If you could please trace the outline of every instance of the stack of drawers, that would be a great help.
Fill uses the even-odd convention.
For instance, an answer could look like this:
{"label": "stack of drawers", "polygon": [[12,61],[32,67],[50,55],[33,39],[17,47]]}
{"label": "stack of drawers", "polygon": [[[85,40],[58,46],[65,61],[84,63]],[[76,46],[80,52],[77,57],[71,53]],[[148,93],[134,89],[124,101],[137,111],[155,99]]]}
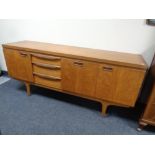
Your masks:
{"label": "stack of drawers", "polygon": [[44,85],[44,86],[56,88],[61,89],[61,59],[60,57],[44,55],[40,54],[32,54],[32,66],[33,70],[34,82],[37,84]]}

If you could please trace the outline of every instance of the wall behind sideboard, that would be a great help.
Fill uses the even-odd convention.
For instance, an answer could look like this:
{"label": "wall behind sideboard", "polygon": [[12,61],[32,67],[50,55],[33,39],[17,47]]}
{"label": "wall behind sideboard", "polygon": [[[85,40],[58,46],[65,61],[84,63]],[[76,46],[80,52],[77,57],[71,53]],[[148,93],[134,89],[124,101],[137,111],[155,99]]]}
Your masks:
{"label": "wall behind sideboard", "polygon": [[[113,20],[0,20],[0,44],[11,42],[14,42],[22,40],[30,40],[55,43],[60,44],[74,45],[77,46],[93,48],[123,52],[134,53],[142,54],[149,66],[150,65],[155,49],[155,27],[146,25],[145,20],[143,19],[124,19],[118,20]],[[0,47],[0,66],[3,70],[7,70],[5,63],[4,57],[2,51],[2,47]]]}

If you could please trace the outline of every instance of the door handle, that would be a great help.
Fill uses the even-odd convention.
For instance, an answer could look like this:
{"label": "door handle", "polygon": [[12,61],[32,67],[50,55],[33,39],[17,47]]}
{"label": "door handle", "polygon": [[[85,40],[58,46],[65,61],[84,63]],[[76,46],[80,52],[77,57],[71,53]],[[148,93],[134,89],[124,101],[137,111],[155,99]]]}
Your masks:
{"label": "door handle", "polygon": [[79,61],[75,61],[74,64],[76,65],[83,66],[84,64],[84,63]]}
{"label": "door handle", "polygon": [[27,54],[23,52],[20,52],[20,56],[25,57],[27,57]]}
{"label": "door handle", "polygon": [[113,71],[113,68],[108,66],[103,66],[103,70],[106,71]]}

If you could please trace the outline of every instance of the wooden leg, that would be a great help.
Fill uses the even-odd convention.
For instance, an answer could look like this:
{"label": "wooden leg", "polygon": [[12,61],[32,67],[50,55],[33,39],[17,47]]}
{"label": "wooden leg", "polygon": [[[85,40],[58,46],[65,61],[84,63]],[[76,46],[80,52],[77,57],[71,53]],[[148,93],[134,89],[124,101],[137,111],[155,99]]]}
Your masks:
{"label": "wooden leg", "polygon": [[28,97],[29,96],[31,95],[30,87],[30,83],[25,82],[25,84]]}
{"label": "wooden leg", "polygon": [[107,109],[109,105],[106,103],[102,102],[102,115],[105,116],[107,115],[106,111],[107,113]]}
{"label": "wooden leg", "polygon": [[139,127],[137,129],[138,131],[142,131],[144,127],[148,125],[148,124],[142,121],[139,122]]}

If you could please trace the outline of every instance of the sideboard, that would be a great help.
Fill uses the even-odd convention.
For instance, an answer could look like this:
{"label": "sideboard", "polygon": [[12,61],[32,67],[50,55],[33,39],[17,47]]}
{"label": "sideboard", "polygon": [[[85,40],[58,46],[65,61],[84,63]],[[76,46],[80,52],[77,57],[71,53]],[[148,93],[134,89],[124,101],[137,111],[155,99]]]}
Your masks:
{"label": "sideboard", "polygon": [[[144,85],[146,86],[144,90],[145,92],[143,93],[147,94],[146,100],[145,103],[145,107],[144,112],[141,117],[139,121],[139,125],[138,130],[141,131],[144,127],[148,125],[152,125],[155,126],[155,55],[153,59],[153,60],[149,69],[148,72],[146,80],[147,80]],[[145,89],[149,90],[148,91],[148,93],[146,93]]]}
{"label": "sideboard", "polygon": [[134,107],[140,92],[147,68],[147,66],[142,56],[137,54],[124,53],[118,52],[86,48],[46,43],[37,42],[33,41],[22,41],[20,42],[3,44],[3,49],[7,67],[9,76],[15,79],[25,82],[26,87],[27,91],[27,95],[30,95],[30,85],[34,85],[73,95],[95,100],[100,102],[102,106],[102,114],[106,114],[107,106],[112,105],[126,107]]}

